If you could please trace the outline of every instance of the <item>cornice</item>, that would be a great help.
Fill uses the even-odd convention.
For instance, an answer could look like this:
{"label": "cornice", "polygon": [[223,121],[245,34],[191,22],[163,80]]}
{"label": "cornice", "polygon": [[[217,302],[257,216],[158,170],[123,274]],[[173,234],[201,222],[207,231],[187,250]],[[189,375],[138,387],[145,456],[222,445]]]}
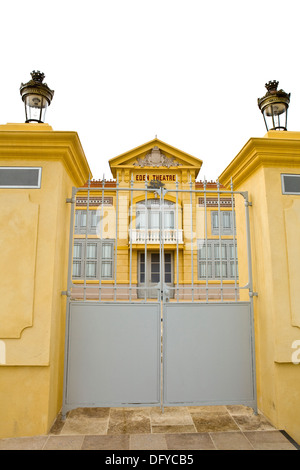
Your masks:
{"label": "cornice", "polygon": [[23,130],[11,130],[5,126],[0,126],[0,158],[14,159],[39,160],[45,159],[48,160],[61,160],[70,174],[76,186],[82,186],[88,179],[91,172],[79,138],[77,132],[63,131],[53,131],[49,125],[45,131],[41,126],[40,130],[35,130],[34,127]]}
{"label": "cornice", "polygon": [[260,167],[300,166],[300,139],[290,138],[286,135],[282,139],[278,138],[270,138],[269,136],[262,138],[251,138],[222,173],[219,177],[219,181],[229,189],[232,177],[234,189],[237,189],[240,184],[252,173]]}

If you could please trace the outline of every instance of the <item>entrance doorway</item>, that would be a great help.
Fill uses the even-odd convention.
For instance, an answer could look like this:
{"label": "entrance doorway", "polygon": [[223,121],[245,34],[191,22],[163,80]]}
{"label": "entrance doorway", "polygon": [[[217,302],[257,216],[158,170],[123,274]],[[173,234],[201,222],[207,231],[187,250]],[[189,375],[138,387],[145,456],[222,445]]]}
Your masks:
{"label": "entrance doorway", "polygon": [[159,252],[148,252],[145,258],[145,252],[141,252],[138,257],[138,267],[139,265],[138,274],[138,298],[160,299],[161,281],[161,274],[163,277],[165,286],[171,287],[169,295],[172,299],[174,296],[174,285],[173,252],[164,252],[164,264],[162,267],[160,262],[161,256]]}

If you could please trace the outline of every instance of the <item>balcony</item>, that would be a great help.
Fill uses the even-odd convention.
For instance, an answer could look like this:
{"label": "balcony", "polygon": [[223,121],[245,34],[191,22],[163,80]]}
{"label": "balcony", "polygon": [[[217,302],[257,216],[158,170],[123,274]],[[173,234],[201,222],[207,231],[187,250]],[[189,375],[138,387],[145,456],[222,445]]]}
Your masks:
{"label": "balcony", "polygon": [[169,229],[162,229],[164,230],[156,229],[133,229],[129,234],[130,242],[134,244],[145,244],[146,242],[152,244],[159,244],[163,242],[171,244],[179,243],[183,243],[183,230]]}

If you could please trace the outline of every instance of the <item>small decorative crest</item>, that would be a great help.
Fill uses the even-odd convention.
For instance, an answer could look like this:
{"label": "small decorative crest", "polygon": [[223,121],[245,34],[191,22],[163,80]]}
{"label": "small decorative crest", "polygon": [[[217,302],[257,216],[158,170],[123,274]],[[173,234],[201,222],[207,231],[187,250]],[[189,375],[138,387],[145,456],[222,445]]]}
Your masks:
{"label": "small decorative crest", "polygon": [[181,164],[175,161],[174,158],[170,158],[164,155],[157,146],[156,146],[151,149],[151,151],[143,158],[138,158],[136,163],[132,164],[135,166],[146,167],[144,166],[153,167],[157,167],[164,166],[168,168],[172,166],[177,166],[181,165]]}
{"label": "small decorative crest", "polygon": [[166,185],[159,180],[150,180],[150,181],[147,187],[150,189],[160,189],[160,188],[165,186]]}
{"label": "small decorative crest", "polygon": [[43,72],[37,71],[32,71],[31,74],[32,79],[36,82],[38,82],[42,83],[45,77],[45,74]]}
{"label": "small decorative crest", "polygon": [[277,89],[279,82],[275,80],[271,81],[269,81],[269,82],[265,84],[265,86],[270,93],[273,92],[277,91]]}

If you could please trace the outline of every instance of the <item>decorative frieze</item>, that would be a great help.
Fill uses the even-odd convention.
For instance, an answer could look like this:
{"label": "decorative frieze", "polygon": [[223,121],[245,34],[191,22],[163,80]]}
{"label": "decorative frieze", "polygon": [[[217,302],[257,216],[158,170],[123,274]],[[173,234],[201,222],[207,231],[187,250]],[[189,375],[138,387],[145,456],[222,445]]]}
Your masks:
{"label": "decorative frieze", "polygon": [[[94,207],[101,206],[102,204],[102,196],[99,196],[95,197],[95,196],[89,198],[89,207]],[[87,205],[88,198],[86,197],[78,197],[76,200],[76,207],[82,207],[82,206],[86,207]],[[112,206],[113,204],[113,197],[107,197],[107,196],[103,198],[104,207],[105,206]]]}
{"label": "decorative frieze", "polygon": [[[206,207],[218,207],[219,204],[221,208],[222,207],[232,207],[232,199],[230,198],[221,197],[219,201],[217,197],[206,197]],[[200,207],[204,207],[205,205],[205,198],[203,197],[199,197],[198,200],[198,204]]]}

